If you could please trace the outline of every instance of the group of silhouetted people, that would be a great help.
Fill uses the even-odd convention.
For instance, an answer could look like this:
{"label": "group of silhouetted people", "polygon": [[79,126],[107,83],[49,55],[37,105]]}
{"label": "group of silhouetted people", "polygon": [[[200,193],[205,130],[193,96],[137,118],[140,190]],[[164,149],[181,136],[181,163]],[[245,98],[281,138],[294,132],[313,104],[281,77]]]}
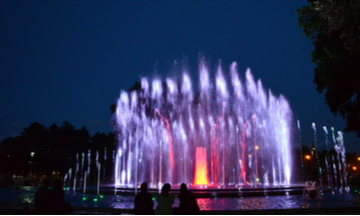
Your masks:
{"label": "group of silhouetted people", "polygon": [[74,211],[70,204],[65,202],[64,198],[64,194],[62,186],[62,181],[59,179],[55,180],[52,189],[48,189],[50,188],[50,180],[48,179],[44,179],[43,184],[36,193],[35,196],[35,207],[37,211],[48,211],[65,213],[66,212],[70,212]]}
{"label": "group of silhouetted people", "polygon": [[148,188],[147,183],[141,183],[141,192],[135,196],[134,207],[134,214],[139,214],[143,215],[156,214],[163,215],[180,214],[178,215],[199,214],[200,210],[195,197],[193,193],[188,190],[186,184],[182,183],[180,187],[180,193],[179,198],[180,202],[179,207],[172,208],[174,201],[174,195],[169,193],[171,189],[171,185],[168,183],[164,184],[161,190],[161,192],[156,198],[158,204],[154,212],[153,208],[154,204],[151,194],[147,193]]}

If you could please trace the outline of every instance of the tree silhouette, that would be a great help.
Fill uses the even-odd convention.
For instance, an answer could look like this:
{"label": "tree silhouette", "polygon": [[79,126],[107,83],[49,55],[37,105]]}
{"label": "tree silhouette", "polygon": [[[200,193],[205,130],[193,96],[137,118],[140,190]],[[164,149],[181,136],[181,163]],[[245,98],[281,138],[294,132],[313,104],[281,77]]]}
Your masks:
{"label": "tree silhouette", "polygon": [[[90,148],[95,153],[96,150],[101,151],[102,156],[104,153],[104,149],[106,146],[110,155],[115,148],[114,137],[112,133],[107,134],[103,133],[102,134],[96,133],[93,138],[90,135],[86,127],[84,126],[80,129],[75,129],[75,127],[67,121],[64,121],[60,127],[55,124],[53,124],[48,128],[36,122],[32,123],[22,131],[20,136],[6,138],[1,141],[0,148],[0,173],[4,172],[16,173],[18,174],[22,172],[27,173],[30,171],[31,166],[31,162],[34,162],[32,171],[38,173],[48,174],[54,171],[65,173],[71,168],[75,168],[76,160],[76,154],[78,153],[87,152]],[[31,158],[31,152],[35,152],[33,158]]]}
{"label": "tree silhouette", "polygon": [[317,86],[317,91],[324,94],[326,103],[329,107],[331,112],[339,115],[346,119],[346,126],[345,131],[350,132],[355,132],[358,137],[360,137],[360,72],[360,11],[360,1],[354,0],[342,1],[344,0],[309,0],[309,5],[301,8],[297,10],[299,25],[303,30],[305,35],[312,41],[315,48],[311,54],[312,60],[317,66],[314,71],[315,73],[314,81]]}

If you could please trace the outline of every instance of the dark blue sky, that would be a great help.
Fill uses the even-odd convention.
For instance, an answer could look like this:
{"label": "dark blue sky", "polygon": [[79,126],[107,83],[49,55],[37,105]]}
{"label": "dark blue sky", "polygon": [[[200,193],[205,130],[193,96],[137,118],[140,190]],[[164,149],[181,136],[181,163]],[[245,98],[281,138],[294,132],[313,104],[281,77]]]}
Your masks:
{"label": "dark blue sky", "polygon": [[[261,79],[265,87],[271,89],[275,95],[283,94],[289,101],[296,119],[301,120],[303,143],[311,144],[313,138],[312,121],[317,123],[319,144],[324,142],[323,126],[334,126],[336,130],[342,130],[345,125],[341,117],[334,117],[324,103],[323,96],[316,92],[313,80],[313,70],[315,65],[311,63],[310,53],[313,47],[297,24],[297,16],[295,12],[298,8],[307,4],[307,0],[237,1],[177,1],[173,0],[151,1],[27,1],[0,1],[0,8],[0,139],[20,134],[23,128],[36,121],[47,127],[54,123],[61,125],[66,119],[77,128],[86,126],[91,133],[112,131],[110,108],[111,104],[116,102],[121,89],[127,89],[142,76],[152,77],[157,64],[157,74],[164,78],[170,71],[174,60],[188,59],[193,82],[196,82],[199,52],[203,53],[213,67],[221,60],[226,71],[232,61],[237,61],[242,78],[246,68],[250,67],[256,79]],[[358,146],[359,140],[352,134],[345,134],[345,143],[348,152],[360,152]]]}

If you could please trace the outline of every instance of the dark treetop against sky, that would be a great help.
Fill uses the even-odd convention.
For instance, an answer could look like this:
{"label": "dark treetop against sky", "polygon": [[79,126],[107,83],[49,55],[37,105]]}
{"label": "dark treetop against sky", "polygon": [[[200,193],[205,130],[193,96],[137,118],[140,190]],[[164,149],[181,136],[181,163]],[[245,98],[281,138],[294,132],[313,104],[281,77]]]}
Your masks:
{"label": "dark treetop against sky", "polygon": [[[77,128],[86,126],[91,133],[112,131],[110,108],[111,104],[116,102],[121,89],[126,90],[143,76],[152,77],[156,68],[157,74],[165,78],[171,70],[174,60],[188,59],[188,64],[194,85],[197,86],[198,64],[199,53],[203,53],[205,57],[211,64],[213,74],[220,58],[226,74],[232,61],[238,62],[240,76],[244,77],[245,69],[250,67],[255,79],[261,79],[264,86],[276,95],[283,94],[289,101],[296,119],[301,121],[303,143],[310,145],[313,139],[312,122],[316,122],[318,133],[318,144],[324,143],[324,134],[321,126],[334,126],[336,130],[342,130],[345,122],[339,117],[334,117],[324,103],[323,96],[316,92],[313,80],[313,70],[315,66],[311,61],[310,53],[313,47],[297,24],[297,16],[295,12],[298,8],[307,4],[307,0],[240,1],[236,0],[220,1],[177,1],[173,0],[151,1],[76,1],[27,0],[23,1],[0,1],[0,140],[10,136],[19,135],[23,128],[36,121],[47,127],[54,123],[61,125],[66,119]],[[345,134],[344,138],[347,152],[359,152],[358,139],[352,134]]]}

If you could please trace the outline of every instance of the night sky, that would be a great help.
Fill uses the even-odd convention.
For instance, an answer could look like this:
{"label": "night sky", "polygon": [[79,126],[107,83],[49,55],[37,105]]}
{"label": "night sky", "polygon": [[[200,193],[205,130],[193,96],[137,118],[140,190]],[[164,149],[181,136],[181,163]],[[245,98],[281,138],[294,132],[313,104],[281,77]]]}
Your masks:
{"label": "night sky", "polygon": [[[276,95],[282,94],[289,100],[295,119],[300,119],[302,130],[302,142],[309,145],[313,140],[312,121],[317,124],[319,146],[324,143],[324,134],[321,126],[335,127],[335,130],[343,130],[345,124],[341,117],[334,117],[325,104],[323,96],[319,94],[313,81],[315,65],[311,61],[310,53],[313,49],[311,42],[303,34],[297,23],[296,9],[308,4],[306,0],[241,1],[237,0],[219,1],[177,1],[173,0],[151,1],[54,1],[26,1],[0,1],[0,140],[10,136],[20,135],[23,128],[36,121],[47,127],[54,123],[60,126],[66,119],[78,129],[85,125],[91,133],[112,131],[110,107],[117,99],[121,90],[126,90],[143,76],[152,77],[156,74],[164,79],[172,72],[173,62],[187,59],[194,86],[198,84],[198,61],[200,52],[210,63],[213,78],[220,58],[227,77],[230,63],[237,61],[240,77],[244,77],[245,70],[249,67],[256,79],[261,79],[264,86]],[[359,140],[354,134],[344,134],[346,151],[360,153]]]}

